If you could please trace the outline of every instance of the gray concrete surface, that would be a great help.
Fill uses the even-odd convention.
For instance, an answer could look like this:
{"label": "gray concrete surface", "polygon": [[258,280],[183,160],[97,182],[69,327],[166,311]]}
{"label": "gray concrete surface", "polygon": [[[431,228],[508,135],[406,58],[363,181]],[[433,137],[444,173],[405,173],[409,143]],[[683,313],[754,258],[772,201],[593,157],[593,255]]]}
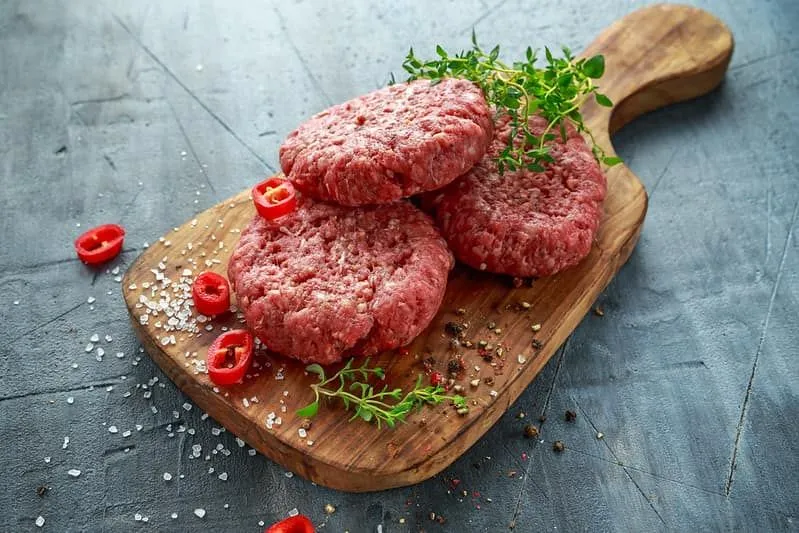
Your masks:
{"label": "gray concrete surface", "polygon": [[[599,301],[606,316],[588,316],[505,417],[445,473],[417,486],[373,494],[350,495],[318,487],[249,452],[197,409],[183,410],[186,399],[137,348],[113,271],[89,269],[75,259],[71,241],[86,228],[109,221],[121,222],[129,231],[125,252],[108,267],[126,269],[145,243],[276,168],[278,143],[299,121],[321,108],[383,85],[409,48],[432,52],[435,42],[453,49],[466,47],[473,26],[484,43],[501,43],[510,54],[561,42],[579,50],[607,25],[643,3],[618,0],[545,2],[471,0],[459,2],[161,2],[8,0],[0,3],[0,368],[0,531],[36,531],[35,518],[45,517],[44,531],[257,531],[296,508],[329,531],[505,531],[514,523],[516,531],[796,531],[799,518],[799,367],[796,362],[799,324],[798,161],[799,4],[791,0],[698,1],[725,21],[736,35],[736,51],[724,86],[704,98],[653,113],[629,125],[613,139],[621,155],[646,184],[652,199],[640,245]],[[544,414],[540,443],[522,438],[522,426]],[[96,332],[105,351],[102,362],[84,348]],[[564,440],[567,452],[553,454],[553,440]],[[574,424],[562,421],[566,408],[577,412]],[[201,459],[189,458],[194,444],[203,446]],[[322,509],[329,502],[338,510],[328,517]],[[446,518],[444,525],[430,519],[431,511]],[[212,454],[218,443],[231,452]]]}

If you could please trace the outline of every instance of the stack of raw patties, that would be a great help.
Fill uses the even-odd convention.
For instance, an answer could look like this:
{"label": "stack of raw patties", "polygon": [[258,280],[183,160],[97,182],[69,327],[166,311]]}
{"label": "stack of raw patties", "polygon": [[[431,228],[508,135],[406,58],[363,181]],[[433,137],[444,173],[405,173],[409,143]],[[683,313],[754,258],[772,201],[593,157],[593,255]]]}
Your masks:
{"label": "stack of raw patties", "polygon": [[[508,145],[510,130],[507,117],[496,117],[477,86],[466,80],[446,79],[436,83],[424,80],[390,86],[323,111],[311,118],[288,136],[279,153],[284,177],[298,193],[293,211],[272,220],[257,215],[244,231],[229,264],[229,275],[249,326],[273,351],[308,362],[331,363],[353,355],[368,355],[408,344],[428,326],[442,304],[453,254],[459,261],[477,269],[520,277],[551,275],[580,261],[589,251],[598,226],[606,180],[583,138],[569,127],[566,140],[553,140],[548,148],[554,160],[542,173],[522,170],[498,174],[495,158]],[[547,125],[544,120],[534,116],[529,126],[539,135]],[[421,194],[420,203],[434,218],[420,211],[406,199]]]}

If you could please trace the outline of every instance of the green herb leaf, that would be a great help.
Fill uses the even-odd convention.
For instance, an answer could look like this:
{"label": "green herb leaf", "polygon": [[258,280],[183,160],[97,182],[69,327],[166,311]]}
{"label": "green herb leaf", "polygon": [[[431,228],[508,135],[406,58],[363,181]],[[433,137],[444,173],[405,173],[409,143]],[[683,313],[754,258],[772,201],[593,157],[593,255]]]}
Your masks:
{"label": "green herb leaf", "polygon": [[602,157],[602,162],[606,165],[610,167],[623,162],[622,158],[616,157],[611,157],[607,156],[609,157]]}
{"label": "green herb leaf", "polygon": [[316,363],[306,366],[306,371],[312,373],[317,374],[321,380],[325,380],[325,373],[323,368],[318,364],[314,364]]}
{"label": "green herb leaf", "polygon": [[305,418],[310,418],[316,415],[318,411],[319,407],[319,401],[317,400],[297,411],[296,412],[297,416]]}
{"label": "green herb leaf", "polygon": [[596,93],[595,96],[597,103],[602,106],[608,107],[612,107],[613,105],[612,101],[605,95],[600,93]]}
{"label": "green herb leaf", "polygon": [[596,55],[586,61],[583,66],[583,73],[590,78],[595,79],[601,78],[604,73],[605,65],[604,60],[604,56],[600,55]]}

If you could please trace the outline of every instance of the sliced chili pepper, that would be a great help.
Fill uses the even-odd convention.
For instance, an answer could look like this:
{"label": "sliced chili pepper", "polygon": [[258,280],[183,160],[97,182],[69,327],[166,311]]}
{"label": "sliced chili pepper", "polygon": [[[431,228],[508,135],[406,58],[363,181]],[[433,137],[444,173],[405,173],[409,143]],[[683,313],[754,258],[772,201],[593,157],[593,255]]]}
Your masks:
{"label": "sliced chili pepper", "polygon": [[444,381],[443,375],[439,371],[435,371],[431,373],[430,377],[430,381],[433,386],[437,386],[442,384]]}
{"label": "sliced chili pepper", "polygon": [[242,382],[243,378],[251,363],[254,341],[252,334],[246,330],[231,330],[217,337],[209,348],[207,358],[207,368],[210,379],[217,385],[226,386]]}
{"label": "sliced chili pepper", "polygon": [[305,515],[295,515],[274,524],[266,529],[264,533],[315,533],[315,529],[311,521]]}
{"label": "sliced chili pepper", "polygon": [[295,209],[297,204],[297,199],[294,187],[290,181],[283,177],[274,176],[254,186],[252,190],[252,196],[254,204],[259,215],[268,220],[273,220],[289,213]]}
{"label": "sliced chili pepper", "polygon": [[82,234],[75,240],[74,245],[78,256],[80,260],[87,264],[95,265],[109,261],[118,255],[122,249],[125,232],[121,226],[114,224],[105,224],[91,229]]}
{"label": "sliced chili pepper", "polygon": [[192,286],[192,295],[196,310],[203,315],[212,316],[221,314],[229,310],[230,304],[230,289],[228,281],[222,276],[214,272],[206,271],[198,275]]}

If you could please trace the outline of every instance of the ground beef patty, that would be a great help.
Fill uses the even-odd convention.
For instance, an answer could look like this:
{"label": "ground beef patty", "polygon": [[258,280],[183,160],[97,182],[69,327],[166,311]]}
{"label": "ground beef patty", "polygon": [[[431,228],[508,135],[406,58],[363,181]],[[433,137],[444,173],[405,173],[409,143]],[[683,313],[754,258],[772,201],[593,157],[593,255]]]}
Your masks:
{"label": "ground beef patty", "polygon": [[283,171],[300,191],[315,198],[352,206],[390,202],[421,192],[441,188],[468,170],[482,158],[492,138],[492,116],[480,89],[468,80],[444,79],[438,85],[425,80],[393,85],[332,107],[314,116],[289,135],[280,149],[280,161]]}
{"label": "ground beef patty", "polygon": [[306,362],[333,363],[348,355],[368,355],[407,344],[430,323],[441,304],[453,258],[429,217],[405,201],[379,207],[347,208],[302,198],[295,211],[273,222],[256,216],[243,232],[229,264],[228,273],[249,326],[271,350]]}
{"label": "ground beef patty", "polygon": [[[589,253],[602,213],[602,204],[606,191],[606,179],[585,141],[572,126],[567,127],[567,139],[564,143],[559,137],[550,144],[550,153],[555,160],[544,172],[508,171],[499,176],[495,158],[506,145],[511,130],[507,118],[497,123],[494,139],[484,159],[459,180],[440,191],[426,195],[424,204],[434,207],[438,224],[451,249],[459,260],[481,270],[523,277],[551,275],[576,264]],[[531,130],[537,135],[542,135],[547,121],[537,116],[530,119]]]}

